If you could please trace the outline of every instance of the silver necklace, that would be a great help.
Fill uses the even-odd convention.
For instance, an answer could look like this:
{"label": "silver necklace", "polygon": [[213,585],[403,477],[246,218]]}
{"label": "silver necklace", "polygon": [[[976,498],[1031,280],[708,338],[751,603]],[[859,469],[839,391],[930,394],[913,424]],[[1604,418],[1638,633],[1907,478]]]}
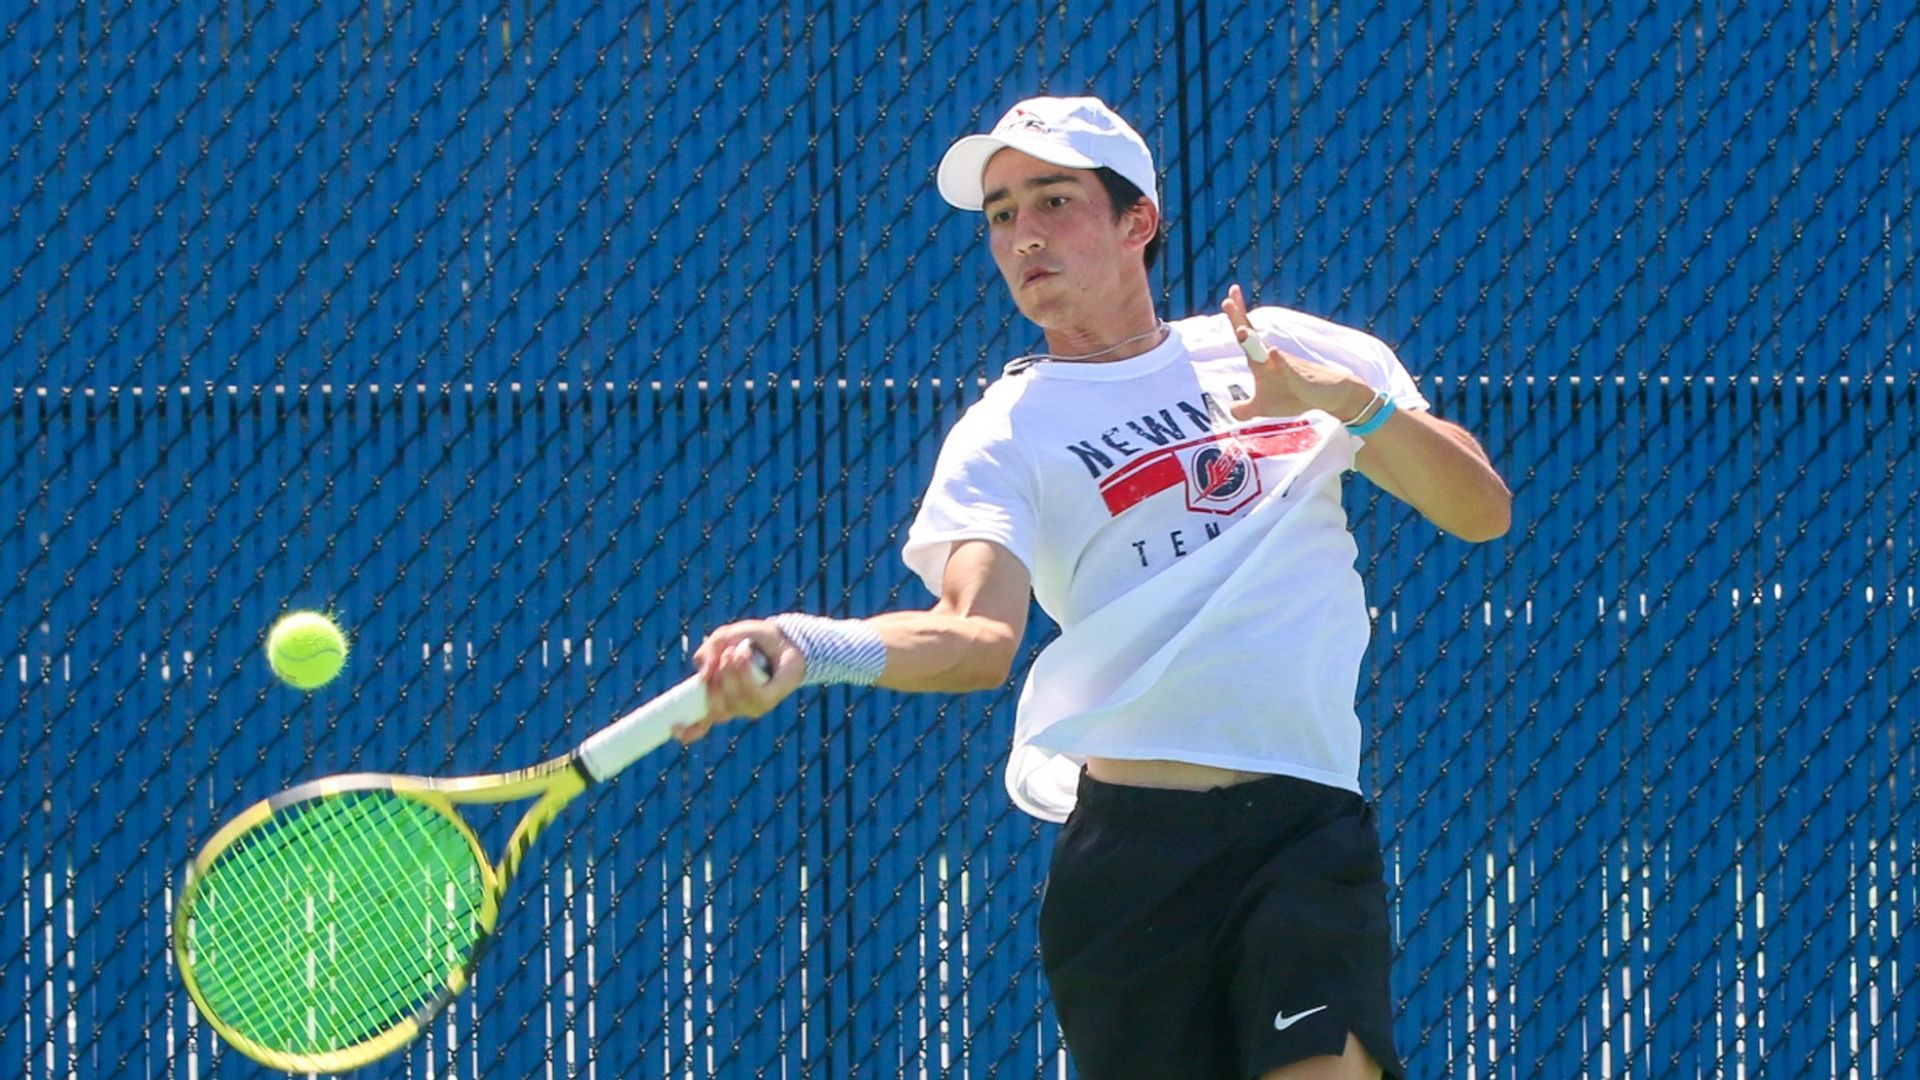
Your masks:
{"label": "silver necklace", "polygon": [[1040,363],[1078,363],[1091,361],[1116,351],[1125,346],[1151,336],[1167,334],[1171,329],[1165,320],[1158,320],[1153,328],[1114,343],[1099,350],[1079,355],[1065,355],[1046,353],[1030,353],[1009,361],[1004,368],[1004,374],[1015,374]]}

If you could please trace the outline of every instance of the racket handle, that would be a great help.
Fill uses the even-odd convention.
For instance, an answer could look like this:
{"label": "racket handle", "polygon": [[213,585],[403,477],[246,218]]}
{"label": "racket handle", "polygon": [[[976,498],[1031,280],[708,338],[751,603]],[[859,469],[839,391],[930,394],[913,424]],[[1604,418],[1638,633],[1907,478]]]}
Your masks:
{"label": "racket handle", "polygon": [[[705,716],[708,708],[706,686],[703,676],[695,674],[667,691],[617,719],[582,742],[574,753],[575,759],[592,780],[601,781],[617,775],[638,759],[671,739],[676,728],[697,722]],[[754,666],[762,684],[771,678],[771,664],[757,649],[754,653]]]}

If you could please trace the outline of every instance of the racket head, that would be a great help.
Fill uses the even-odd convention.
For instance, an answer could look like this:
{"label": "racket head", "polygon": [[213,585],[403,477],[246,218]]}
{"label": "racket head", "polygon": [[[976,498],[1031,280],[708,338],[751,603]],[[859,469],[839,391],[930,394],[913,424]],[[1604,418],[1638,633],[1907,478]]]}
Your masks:
{"label": "racket head", "polygon": [[468,983],[474,964],[497,923],[502,883],[474,832],[432,780],[363,773],[314,781],[257,803],[223,827],[191,863],[174,917],[173,946],[184,984],[203,1016],[228,1043],[262,1064],[292,1072],[335,1072],[362,1066],[408,1044]]}

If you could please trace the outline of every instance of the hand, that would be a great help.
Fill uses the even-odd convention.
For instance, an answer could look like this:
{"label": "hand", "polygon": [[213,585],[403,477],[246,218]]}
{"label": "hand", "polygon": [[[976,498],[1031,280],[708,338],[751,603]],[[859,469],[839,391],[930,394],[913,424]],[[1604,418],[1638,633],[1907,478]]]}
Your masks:
{"label": "hand", "polygon": [[[775,625],[762,619],[732,623],[711,632],[694,653],[695,668],[706,678],[709,710],[703,719],[675,730],[675,738],[685,746],[700,739],[716,724],[742,717],[755,719],[774,708],[799,687],[805,672],[805,658]],[[763,679],[754,662],[755,651],[766,657],[772,669],[770,677]]]}
{"label": "hand", "polygon": [[1345,370],[1288,355],[1258,338],[1247,316],[1247,308],[1238,284],[1231,286],[1220,310],[1227,315],[1248,358],[1248,365],[1254,381],[1253,399],[1232,404],[1230,411],[1236,419],[1244,421],[1258,417],[1295,416],[1310,409],[1319,409],[1343,421],[1357,415],[1375,395],[1371,387]]}

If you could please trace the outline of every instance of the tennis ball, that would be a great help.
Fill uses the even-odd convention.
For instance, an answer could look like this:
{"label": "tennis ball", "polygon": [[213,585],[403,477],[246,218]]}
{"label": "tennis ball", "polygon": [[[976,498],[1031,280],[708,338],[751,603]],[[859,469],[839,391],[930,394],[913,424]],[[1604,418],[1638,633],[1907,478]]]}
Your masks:
{"label": "tennis ball", "polygon": [[345,633],[329,616],[315,611],[295,611],[281,617],[269,631],[266,647],[268,659],[275,674],[291,686],[308,691],[321,687],[334,678],[344,665],[348,649]]}

